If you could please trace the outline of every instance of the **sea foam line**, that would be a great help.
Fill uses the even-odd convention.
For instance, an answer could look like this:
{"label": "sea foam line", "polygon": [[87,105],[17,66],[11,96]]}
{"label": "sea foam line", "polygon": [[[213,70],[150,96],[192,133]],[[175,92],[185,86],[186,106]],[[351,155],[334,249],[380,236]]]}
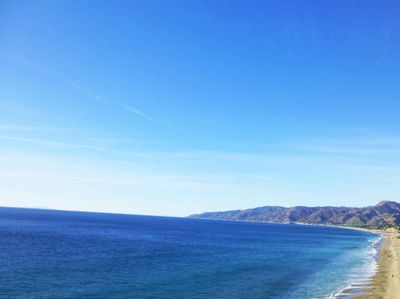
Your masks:
{"label": "sea foam line", "polygon": [[366,251],[366,255],[364,263],[360,267],[356,267],[358,271],[356,275],[350,275],[346,286],[333,293],[326,298],[342,298],[340,299],[349,298],[354,298],[354,296],[365,294],[371,288],[373,275],[374,276],[378,269],[377,259],[379,251],[384,239],[383,235],[379,235],[378,237],[373,239],[369,240],[369,245]]}

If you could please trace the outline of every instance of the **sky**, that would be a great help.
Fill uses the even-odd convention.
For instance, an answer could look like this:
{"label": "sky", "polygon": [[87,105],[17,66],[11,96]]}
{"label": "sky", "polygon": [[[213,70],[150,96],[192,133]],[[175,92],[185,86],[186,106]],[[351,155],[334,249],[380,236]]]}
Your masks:
{"label": "sky", "polygon": [[267,205],[293,206],[300,205],[316,206],[320,205],[361,206],[373,205],[382,200],[400,200],[400,3],[396,1],[296,1],[177,0],[115,1],[4,1],[0,1],[0,206],[27,207],[156,215],[183,216],[197,212],[248,208]]}

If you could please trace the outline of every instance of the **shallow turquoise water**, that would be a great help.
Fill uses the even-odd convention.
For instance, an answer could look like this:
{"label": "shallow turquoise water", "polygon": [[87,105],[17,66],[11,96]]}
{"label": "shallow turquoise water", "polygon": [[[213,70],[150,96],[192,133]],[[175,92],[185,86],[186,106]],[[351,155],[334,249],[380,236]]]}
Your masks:
{"label": "shallow turquoise water", "polygon": [[344,229],[325,227],[216,221],[192,219],[108,214],[0,208],[0,298],[288,298],[326,298],[358,277],[361,272],[366,273],[371,270],[371,243],[378,237],[369,233]]}

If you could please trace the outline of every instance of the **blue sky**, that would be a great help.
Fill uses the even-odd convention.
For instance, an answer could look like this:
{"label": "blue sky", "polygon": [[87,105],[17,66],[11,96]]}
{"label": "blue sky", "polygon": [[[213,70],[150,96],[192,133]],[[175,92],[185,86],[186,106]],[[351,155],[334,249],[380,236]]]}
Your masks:
{"label": "blue sky", "polygon": [[337,205],[358,206],[371,205],[381,200],[400,200],[400,83],[400,2],[394,1],[172,1],[2,1],[0,12],[0,205],[181,216],[202,211],[246,208],[264,205]]}

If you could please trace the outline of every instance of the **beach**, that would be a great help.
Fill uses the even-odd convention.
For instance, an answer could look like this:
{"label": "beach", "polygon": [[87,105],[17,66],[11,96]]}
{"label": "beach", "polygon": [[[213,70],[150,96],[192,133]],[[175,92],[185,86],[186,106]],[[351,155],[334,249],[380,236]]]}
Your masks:
{"label": "beach", "polygon": [[372,285],[368,295],[357,297],[361,299],[400,299],[400,260],[399,262],[400,254],[400,235],[398,231],[393,230],[387,232],[385,235],[385,240],[380,251],[378,263],[378,270],[372,280]]}

